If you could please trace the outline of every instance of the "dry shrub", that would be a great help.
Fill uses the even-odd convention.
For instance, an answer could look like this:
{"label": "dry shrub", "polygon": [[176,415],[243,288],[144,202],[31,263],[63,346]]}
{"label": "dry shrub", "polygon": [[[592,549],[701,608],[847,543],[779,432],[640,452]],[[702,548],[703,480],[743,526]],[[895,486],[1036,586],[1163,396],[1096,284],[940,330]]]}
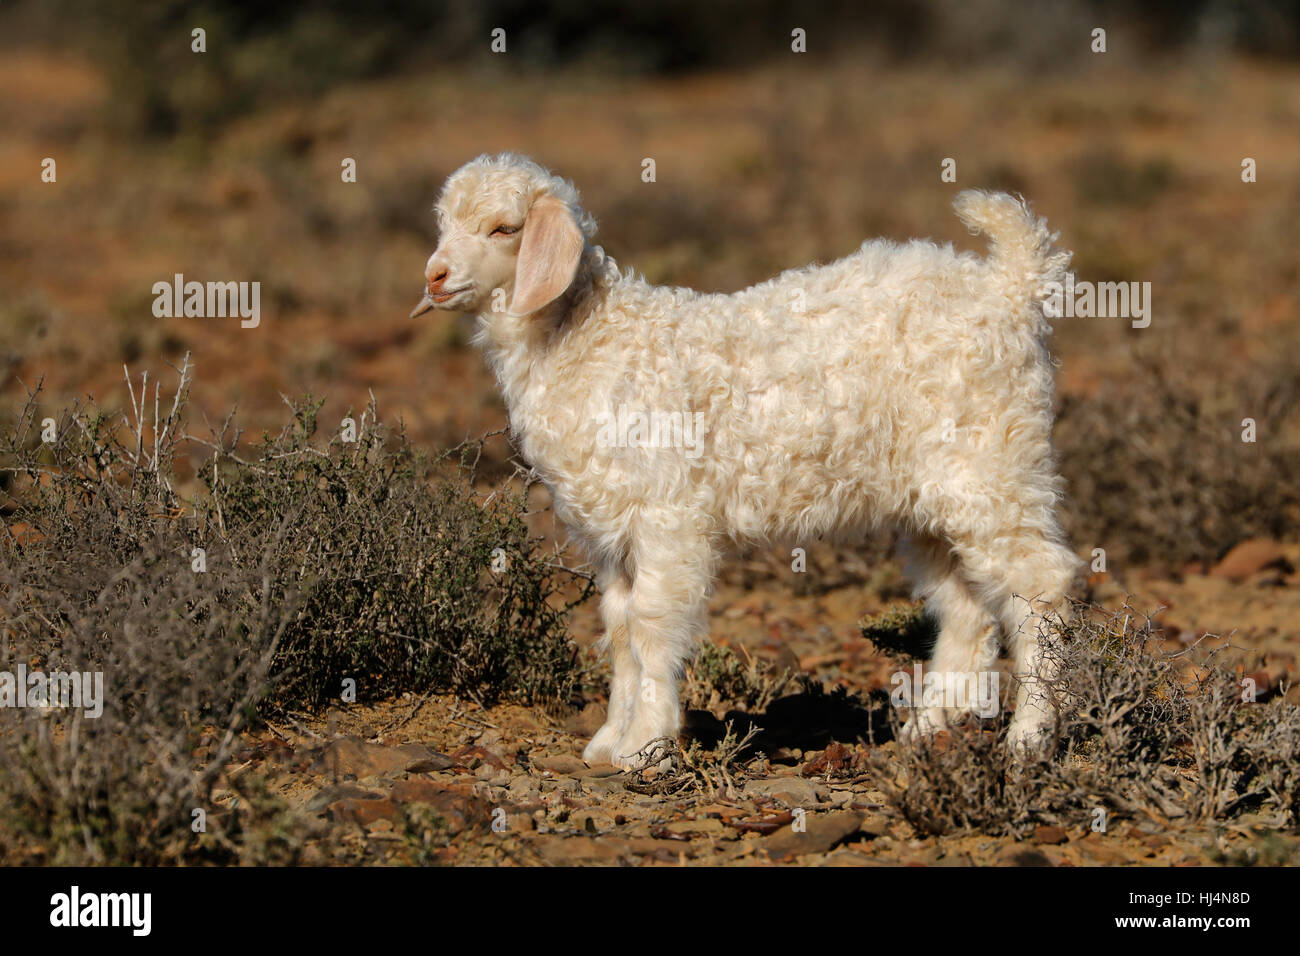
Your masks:
{"label": "dry shrub", "polygon": [[[573,697],[581,674],[564,631],[563,587],[580,598],[588,588],[526,534],[520,494],[504,490],[485,501],[471,489],[472,456],[424,463],[398,438],[388,443],[372,409],[362,418],[356,442],[314,441],[316,404],[300,405],[280,435],[266,436],[250,458],[239,457],[229,422],[208,446],[207,491],[186,499],[178,489],[178,454],[192,443],[182,427],[189,380],[187,366],[170,401],[132,389],[132,411],[119,428],[95,411],[77,408],[58,416],[55,441],[43,443],[35,396],[0,435],[0,465],[6,474],[0,579],[0,670],[103,672],[103,714],[93,719],[74,709],[0,708],[0,859],[54,863],[293,862],[302,848],[302,823],[259,789],[258,778],[222,779],[243,731],[268,711],[340,703],[346,677],[356,681],[357,698],[449,690],[487,701],[500,698],[559,708]],[[497,547],[509,566],[499,575],[489,569]],[[193,831],[195,809],[206,812],[205,831]]]}
{"label": "dry shrub", "polygon": [[777,670],[746,653],[744,662],[733,649],[705,640],[687,669],[682,694],[684,706],[689,709],[707,710],[718,717],[733,709],[754,713],[765,712],[772,702],[803,685],[799,675],[792,674],[789,669]]}
{"label": "dry shrub", "polygon": [[1238,678],[1219,661],[1224,647],[1211,650],[1201,646],[1171,655],[1158,649],[1159,631],[1147,617],[1126,609],[1117,613],[1081,606],[1053,653],[1060,670],[1053,684],[1058,746],[1050,759],[1020,760],[1004,744],[1004,716],[981,725],[968,720],[947,735],[898,748],[896,761],[884,749],[874,752],[867,771],[892,807],[920,833],[939,834],[968,830],[1022,836],[1040,824],[1091,827],[1096,820],[1136,819],[1168,826],[1187,821],[1227,820],[1251,810],[1258,825],[1293,828],[1300,820],[1295,772],[1300,736],[1300,708],[1280,697],[1266,702],[1244,702]]}
{"label": "dry shrub", "polygon": [[749,774],[749,763],[763,759],[753,752],[751,745],[759,734],[758,728],[751,726],[742,735],[728,722],[723,736],[714,747],[708,748],[693,740],[684,751],[675,738],[661,737],[648,742],[634,755],[626,786],[629,791],[663,797],[702,796],[707,799],[723,798],[734,801],[739,795],[739,785]]}
{"label": "dry shrub", "polygon": [[860,622],[863,637],[870,641],[879,651],[903,662],[925,659],[929,657],[938,635],[937,623],[932,615],[925,613],[925,605],[894,604],[888,607],[876,615],[865,618]]}
{"label": "dry shrub", "polygon": [[[266,550],[276,594],[302,602],[276,654],[270,700],[277,705],[318,707],[338,701],[345,679],[355,680],[357,700],[378,699],[406,691],[441,690],[466,696],[485,706],[502,699],[560,711],[574,699],[582,673],[563,626],[567,609],[590,594],[591,584],[563,566],[561,556],[542,553],[524,522],[526,489],[501,488],[483,503],[470,486],[482,442],[470,442],[430,462],[413,452],[400,433],[390,446],[373,405],[355,420],[355,441],[337,432],[325,442],[314,441],[320,402],[295,405],[293,419],[277,436],[264,436],[255,456],[237,459],[228,427],[217,437],[210,465],[201,470],[209,489],[199,506],[211,537],[240,566]],[[286,516],[281,533],[268,539],[266,528],[279,516]],[[578,593],[566,601],[563,592],[576,582]]]}

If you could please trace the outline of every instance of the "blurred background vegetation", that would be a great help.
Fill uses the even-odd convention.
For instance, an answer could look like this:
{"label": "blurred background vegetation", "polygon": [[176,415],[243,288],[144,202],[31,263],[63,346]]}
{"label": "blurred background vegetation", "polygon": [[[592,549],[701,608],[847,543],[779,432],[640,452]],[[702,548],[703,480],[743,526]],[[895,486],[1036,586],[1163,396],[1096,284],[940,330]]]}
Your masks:
{"label": "blurred background vegetation", "polygon": [[[1072,490],[1070,524],[1076,542],[1140,561],[1212,561],[1243,536],[1293,534],[1300,525],[1295,481],[1277,469],[1300,448],[1296,392],[1300,273],[1294,252],[1300,193],[1300,0],[1165,2],[942,0],[799,4],[774,0],[656,3],[499,0],[282,4],[49,1],[6,4],[0,12],[0,124],[0,391],[12,405],[40,377],[53,407],[90,396],[110,407],[124,403],[121,364],[158,369],[189,350],[198,368],[194,407],[217,418],[237,402],[249,424],[277,424],[283,394],[325,394],[324,418],[376,398],[418,441],[436,449],[503,425],[505,414],[481,359],[467,347],[469,320],[406,320],[435,238],[429,209],[446,174],[479,152],[511,149],[530,154],[578,183],[610,254],[658,282],[732,291],[790,267],[847,254],[865,238],[927,236],[979,249],[950,213],[951,195],[969,185],[1022,191],[1062,234],[1081,279],[1152,282],[1153,323],[1142,331],[1121,320],[1061,320],[1053,346],[1062,365],[1059,440]],[[151,285],[178,272],[190,278],[261,281],[264,319],[255,331],[217,320],[154,318]],[[1243,417],[1258,420],[1260,442],[1244,447],[1238,434]],[[43,158],[57,159],[58,183],[40,182]],[[1242,158],[1257,160],[1258,183],[1241,182]],[[957,183],[939,180],[942,159],[957,160]],[[657,160],[657,183],[641,182],[643,158]],[[794,28],[807,31],[807,53],[790,51]],[[191,52],[191,30],[206,30],[206,53]],[[357,161],[357,182],[340,181],[343,159]],[[1106,53],[1092,52],[1093,29],[1106,29]],[[495,28],[506,31],[506,52],[490,51]]]}
{"label": "blurred background vegetation", "polygon": [[[1076,40],[1096,25],[1123,32],[1128,53],[1156,57],[1192,48],[1289,59],[1300,52],[1300,4],[1293,0],[1146,0],[1053,0],[1031,4],[994,0],[892,0],[868,5],[846,0],[806,4],[780,0],[666,0],[652,4],[613,0],[447,0],[434,4],[389,0],[361,4],[331,0],[302,5],[174,0],[85,4],[69,0],[7,4],[10,43],[53,37],[102,64],[115,91],[111,120],[135,131],[167,136],[189,128],[209,131],[278,99],[317,95],[350,83],[423,70],[435,63],[473,70],[484,65],[484,40],[494,28],[506,30],[513,67],[545,72],[579,67],[617,76],[684,75],[700,71],[744,69],[789,56],[787,24],[807,30],[817,56],[870,55],[896,65],[941,60],[953,66],[970,65],[991,57],[1039,70],[1068,70],[1090,51]],[[182,39],[195,24],[206,29],[213,45],[235,44],[228,54],[195,63]]]}

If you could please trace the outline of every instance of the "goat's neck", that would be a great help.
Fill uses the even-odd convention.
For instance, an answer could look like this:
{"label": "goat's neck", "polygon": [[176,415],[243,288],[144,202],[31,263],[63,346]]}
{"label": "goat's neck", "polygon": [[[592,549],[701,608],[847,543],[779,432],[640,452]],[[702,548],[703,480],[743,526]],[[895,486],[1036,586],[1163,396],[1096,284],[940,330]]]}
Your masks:
{"label": "goat's neck", "polygon": [[564,342],[601,306],[613,282],[618,280],[617,268],[598,245],[585,250],[573,282],[564,294],[538,311],[526,317],[512,317],[502,312],[485,312],[478,316],[479,332],[475,340],[482,348],[497,378],[511,418],[512,425],[518,432],[524,425],[519,414],[529,394],[529,384],[537,379],[546,380],[544,373],[534,375],[538,367],[551,361],[553,349],[564,347]]}

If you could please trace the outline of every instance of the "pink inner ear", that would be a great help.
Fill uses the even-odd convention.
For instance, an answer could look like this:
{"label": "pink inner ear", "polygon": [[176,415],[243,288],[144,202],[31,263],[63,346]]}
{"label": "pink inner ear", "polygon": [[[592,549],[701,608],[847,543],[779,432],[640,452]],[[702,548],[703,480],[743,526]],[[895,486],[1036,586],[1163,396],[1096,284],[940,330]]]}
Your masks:
{"label": "pink inner ear", "polygon": [[516,266],[514,297],[509,310],[515,316],[526,315],[538,310],[562,294],[571,283],[576,272],[584,242],[582,234],[566,204],[552,196],[543,196],[534,202],[526,218]]}

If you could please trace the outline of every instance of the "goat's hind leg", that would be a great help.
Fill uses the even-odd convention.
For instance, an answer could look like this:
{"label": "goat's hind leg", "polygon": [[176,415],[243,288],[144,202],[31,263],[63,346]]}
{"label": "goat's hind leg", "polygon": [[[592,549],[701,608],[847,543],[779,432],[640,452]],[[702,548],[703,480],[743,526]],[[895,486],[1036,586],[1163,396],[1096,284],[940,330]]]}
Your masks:
{"label": "goat's hind leg", "polygon": [[[989,688],[998,650],[997,621],[973,592],[946,543],[935,538],[924,537],[911,540],[908,549],[908,571],[915,583],[915,595],[927,599],[927,612],[933,615],[940,630],[926,670],[943,696],[938,702],[913,701],[910,716],[902,731],[903,742],[915,741],[943,730],[972,710],[980,710],[982,716],[993,716],[984,709],[998,706],[1000,702],[983,700],[978,695]],[[954,690],[959,692],[958,699],[952,699]]]}
{"label": "goat's hind leg", "polygon": [[984,582],[990,609],[996,613],[1008,635],[1016,680],[1016,708],[1008,730],[1008,745],[1028,755],[1044,752],[1049,746],[1057,715],[1051,685],[1056,676],[1057,657],[1048,645],[1057,642],[1056,626],[1069,612],[1066,595],[1079,561],[1067,547],[1037,529],[1025,529],[998,537],[995,544],[962,548],[962,560],[975,580]]}

